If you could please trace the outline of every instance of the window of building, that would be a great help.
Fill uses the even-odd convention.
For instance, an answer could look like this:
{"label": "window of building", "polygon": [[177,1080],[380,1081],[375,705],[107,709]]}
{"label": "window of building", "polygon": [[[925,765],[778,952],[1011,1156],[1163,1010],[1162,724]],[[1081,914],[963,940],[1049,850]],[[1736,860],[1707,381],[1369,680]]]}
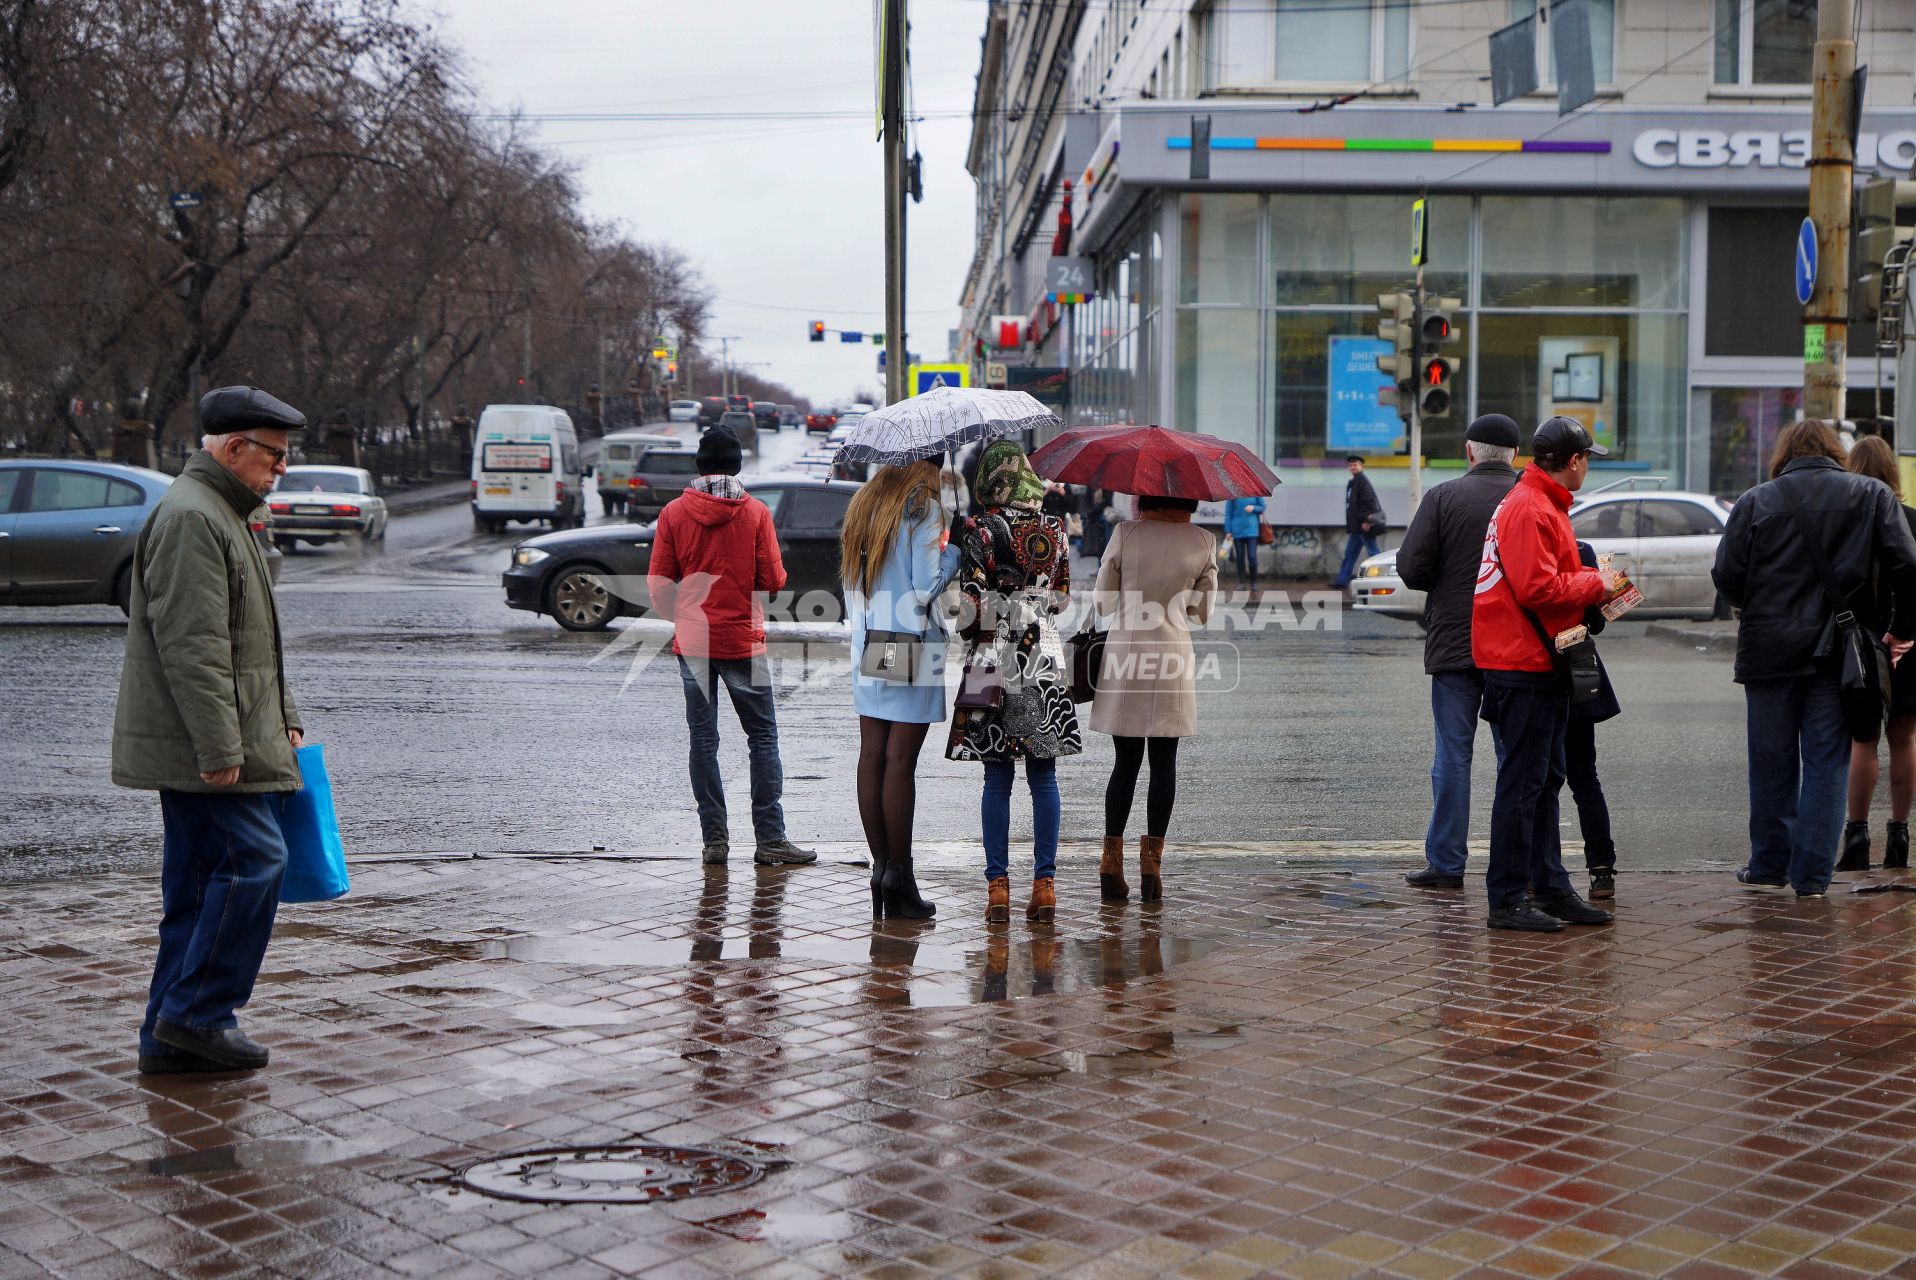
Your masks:
{"label": "window of building", "polygon": [[1262,210],[1261,198],[1253,194],[1219,194],[1185,199],[1182,206],[1181,302],[1197,304],[1255,304],[1258,300],[1258,233]]}
{"label": "window of building", "polygon": [[1720,85],[1808,85],[1812,79],[1812,52],[1817,29],[1817,0],[1715,0],[1715,81]]}
{"label": "window of building", "polygon": [[[1408,198],[1396,195],[1273,195],[1269,201],[1271,280],[1269,302],[1277,306],[1348,306],[1373,314],[1378,294],[1414,283],[1408,252],[1410,221]],[[1430,294],[1463,296],[1469,280],[1470,203],[1467,198],[1433,198],[1428,205],[1429,261],[1425,286]]]}
{"label": "window of building", "polygon": [[1798,417],[1801,411],[1801,389],[1794,387],[1772,388],[1713,388],[1708,391],[1709,431],[1708,492],[1732,500],[1768,478],[1768,460],[1780,431]]}
{"label": "window of building", "polygon": [[1803,209],[1713,207],[1708,210],[1707,287],[1704,351],[1709,356],[1800,357],[1803,343],[1801,309],[1796,303],[1791,279],[1781,273],[1753,270],[1751,265],[1792,262]]}
{"label": "window of building", "polygon": [[1280,82],[1374,83],[1400,79],[1408,75],[1411,37],[1409,0],[1275,0],[1275,79]]}
{"label": "window of building", "polygon": [[1681,199],[1650,197],[1487,197],[1482,200],[1483,252],[1482,302],[1485,307],[1594,307],[1675,308],[1683,306],[1684,273],[1678,269],[1682,259],[1684,203]]}
{"label": "window of building", "polygon": [[[1589,0],[1588,6],[1593,64],[1595,81],[1599,84],[1615,84],[1616,0]],[[1553,44],[1549,24],[1551,13],[1546,12],[1546,20],[1535,23],[1539,83],[1554,86],[1556,79]],[[1538,0],[1509,0],[1509,21],[1517,22],[1538,12]]]}

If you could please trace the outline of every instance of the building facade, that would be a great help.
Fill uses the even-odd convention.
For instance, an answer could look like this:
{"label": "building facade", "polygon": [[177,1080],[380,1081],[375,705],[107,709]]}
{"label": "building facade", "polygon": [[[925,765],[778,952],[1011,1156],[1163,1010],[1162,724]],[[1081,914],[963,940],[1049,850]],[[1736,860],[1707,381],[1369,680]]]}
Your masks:
{"label": "building facade", "polygon": [[[1792,279],[1795,233],[1806,212],[1814,0],[1588,0],[1599,99],[1570,115],[1557,114],[1548,34],[1537,31],[1539,94],[1494,108],[1488,98],[1490,32],[1535,11],[1535,0],[1220,0],[1198,6],[1123,0],[1082,6],[1070,75],[1073,106],[1051,121],[1056,183],[980,188],[995,205],[1069,210],[1068,244],[1050,232],[977,264],[964,318],[972,357],[1063,371],[1072,422],[1159,422],[1240,440],[1271,461],[1285,480],[1276,509],[1287,524],[1331,525],[1341,513],[1344,455],[1364,454],[1392,515],[1407,515],[1408,451],[1402,424],[1377,399],[1376,295],[1410,285],[1411,200],[1424,194],[1429,212],[1427,290],[1459,298],[1454,411],[1425,424],[1423,450],[1433,483],[1461,461],[1462,428],[1476,414],[1498,410],[1528,425],[1557,412],[1582,418],[1613,453],[1598,481],[1636,474],[1732,496],[1755,483],[1774,433],[1798,414],[1805,342]],[[1857,150],[1858,173],[1908,175],[1916,159],[1916,0],[1860,6],[1857,62],[1870,66]],[[1851,416],[1873,416],[1892,392],[1893,368],[1875,364],[1871,331],[1851,329]],[[1085,301],[1055,301],[1045,285],[1054,247],[1067,249],[1091,279]],[[1006,311],[1026,316],[1018,351],[996,350]],[[1013,32],[1023,11],[1074,6],[1011,3],[995,10]]]}

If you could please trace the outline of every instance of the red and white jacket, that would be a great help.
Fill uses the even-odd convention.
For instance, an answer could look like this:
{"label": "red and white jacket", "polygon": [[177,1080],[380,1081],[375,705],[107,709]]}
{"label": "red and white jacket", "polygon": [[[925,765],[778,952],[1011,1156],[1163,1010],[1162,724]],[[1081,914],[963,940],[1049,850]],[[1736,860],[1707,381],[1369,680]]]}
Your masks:
{"label": "red and white jacket", "polygon": [[1582,566],[1567,514],[1572,493],[1534,464],[1525,470],[1497,508],[1488,526],[1473,599],[1472,656],[1478,669],[1546,673],[1555,670],[1555,655],[1547,649],[1525,610],[1536,616],[1551,637],[1582,622],[1585,610],[1605,598],[1601,574]]}

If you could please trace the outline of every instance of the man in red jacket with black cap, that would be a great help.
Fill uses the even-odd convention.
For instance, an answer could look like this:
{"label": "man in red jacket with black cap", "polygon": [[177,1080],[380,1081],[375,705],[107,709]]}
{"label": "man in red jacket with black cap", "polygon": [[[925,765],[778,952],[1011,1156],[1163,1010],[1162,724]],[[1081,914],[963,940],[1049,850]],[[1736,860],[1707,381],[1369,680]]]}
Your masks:
{"label": "man in red jacket with black cap", "polygon": [[1493,804],[1487,884],[1490,928],[1557,931],[1565,924],[1608,924],[1612,915],[1587,903],[1575,891],[1560,859],[1559,796],[1565,781],[1565,739],[1570,702],[1567,675],[1559,668],[1554,636],[1581,623],[1585,610],[1615,593],[1614,574],[1583,568],[1566,511],[1587,476],[1590,457],[1606,455],[1580,422],[1555,416],[1537,427],[1531,446],[1533,461],[1500,505],[1488,525],[1473,603],[1471,651],[1486,680],[1482,718],[1498,726],[1503,744]]}

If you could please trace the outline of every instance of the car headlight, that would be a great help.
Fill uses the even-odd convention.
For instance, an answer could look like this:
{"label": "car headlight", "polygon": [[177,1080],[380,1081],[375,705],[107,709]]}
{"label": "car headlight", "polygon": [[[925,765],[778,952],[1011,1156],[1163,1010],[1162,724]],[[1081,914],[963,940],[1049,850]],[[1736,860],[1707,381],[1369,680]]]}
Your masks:
{"label": "car headlight", "polygon": [[512,562],[515,567],[529,567],[550,558],[550,553],[542,549],[531,547],[520,547],[514,549],[512,556]]}
{"label": "car headlight", "polygon": [[1385,571],[1384,566],[1378,565],[1370,565],[1364,567],[1360,576],[1367,578],[1373,578],[1383,576]]}

